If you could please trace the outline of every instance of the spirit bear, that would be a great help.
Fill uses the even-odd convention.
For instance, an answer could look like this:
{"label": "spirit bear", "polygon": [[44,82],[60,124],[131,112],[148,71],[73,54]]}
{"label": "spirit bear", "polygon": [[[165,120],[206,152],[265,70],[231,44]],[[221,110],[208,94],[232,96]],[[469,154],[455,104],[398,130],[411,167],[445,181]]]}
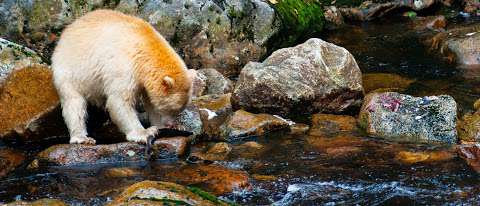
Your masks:
{"label": "spirit bear", "polygon": [[[183,110],[190,100],[194,70],[188,70],[184,62],[169,44],[151,25],[139,18],[108,10],[96,10],[85,15],[68,26],[63,32],[52,56],[52,64],[54,83],[59,95],[62,108],[62,113],[70,134],[70,143],[95,144],[95,139],[88,137],[86,126],[87,103],[105,107],[113,121],[126,136],[128,141],[146,143],[148,137],[156,134],[158,128],[172,127],[175,116]],[[138,102],[143,102],[152,127],[145,129],[139,120],[135,107]]]}

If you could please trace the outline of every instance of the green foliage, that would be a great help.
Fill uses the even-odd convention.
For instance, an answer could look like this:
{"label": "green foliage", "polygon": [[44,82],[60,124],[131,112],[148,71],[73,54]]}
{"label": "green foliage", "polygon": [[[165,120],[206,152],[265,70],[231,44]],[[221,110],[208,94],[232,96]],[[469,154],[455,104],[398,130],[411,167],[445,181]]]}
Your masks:
{"label": "green foliage", "polygon": [[233,206],[237,206],[236,205],[235,203],[226,202],[219,199],[216,196],[204,191],[201,189],[196,187],[190,186],[186,188],[204,199],[209,201],[213,203],[220,204],[225,204]]}

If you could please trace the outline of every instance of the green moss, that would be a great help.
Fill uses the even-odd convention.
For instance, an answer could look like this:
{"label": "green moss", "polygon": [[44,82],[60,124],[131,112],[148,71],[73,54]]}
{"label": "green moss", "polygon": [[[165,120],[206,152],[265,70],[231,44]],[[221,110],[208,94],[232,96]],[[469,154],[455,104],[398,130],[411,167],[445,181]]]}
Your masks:
{"label": "green moss", "polygon": [[186,188],[193,193],[198,195],[204,199],[209,201],[213,203],[221,205],[221,204],[225,204],[233,206],[236,206],[237,204],[229,202],[226,202],[219,199],[216,196],[202,190],[202,189],[195,187],[194,187],[191,186]]}
{"label": "green moss", "polygon": [[280,41],[276,40],[276,42],[282,42],[282,45],[277,45],[280,47],[284,47],[293,45],[298,43],[314,35],[319,33],[323,30],[325,22],[323,11],[323,5],[327,5],[319,0],[280,0],[279,2],[273,5],[280,18],[282,22],[282,29],[280,33],[281,37]]}

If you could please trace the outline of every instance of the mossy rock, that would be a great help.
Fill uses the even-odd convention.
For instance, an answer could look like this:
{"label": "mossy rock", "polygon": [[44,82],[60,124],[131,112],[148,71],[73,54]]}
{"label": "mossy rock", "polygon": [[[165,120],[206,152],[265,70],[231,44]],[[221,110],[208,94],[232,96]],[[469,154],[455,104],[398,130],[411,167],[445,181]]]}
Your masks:
{"label": "mossy rock", "polygon": [[273,4],[273,6],[280,17],[282,21],[282,30],[279,34],[283,40],[284,45],[280,45],[280,47],[292,45],[315,34],[320,33],[323,29],[325,24],[325,20],[323,12],[323,6],[326,4],[318,0],[281,0]]}
{"label": "mossy rock", "polygon": [[206,206],[215,205],[235,205],[219,199],[215,196],[208,193],[200,189],[192,187],[187,187],[173,183],[154,181],[145,181],[137,183],[130,186],[121,194],[107,205],[111,206],[126,205],[132,206],[137,205],[202,205]]}
{"label": "mossy rock", "polygon": [[67,204],[62,201],[55,199],[48,199],[44,198],[46,199],[42,199],[35,201],[31,202],[21,201],[16,201],[5,205],[8,206],[67,206]]}

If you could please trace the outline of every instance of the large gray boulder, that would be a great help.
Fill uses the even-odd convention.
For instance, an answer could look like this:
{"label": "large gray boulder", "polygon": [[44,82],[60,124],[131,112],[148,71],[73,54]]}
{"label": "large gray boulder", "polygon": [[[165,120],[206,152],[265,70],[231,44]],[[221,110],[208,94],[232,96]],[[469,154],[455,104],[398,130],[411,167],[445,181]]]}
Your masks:
{"label": "large gray boulder", "polygon": [[324,41],[320,39],[312,38],[304,43],[294,47],[277,50],[262,63],[250,62],[242,70],[232,96],[232,103],[236,106],[247,110],[288,116],[294,114],[320,112],[337,113],[342,112],[351,107],[360,106],[363,95],[361,72],[353,56],[346,49]]}
{"label": "large gray boulder", "polygon": [[455,100],[450,96],[446,95],[436,96],[417,97],[391,92],[384,93],[372,93],[366,96],[359,117],[360,126],[366,129],[367,133],[370,135],[398,141],[405,141],[429,143],[444,143],[453,144],[457,142],[456,121],[456,112],[457,108]]}

